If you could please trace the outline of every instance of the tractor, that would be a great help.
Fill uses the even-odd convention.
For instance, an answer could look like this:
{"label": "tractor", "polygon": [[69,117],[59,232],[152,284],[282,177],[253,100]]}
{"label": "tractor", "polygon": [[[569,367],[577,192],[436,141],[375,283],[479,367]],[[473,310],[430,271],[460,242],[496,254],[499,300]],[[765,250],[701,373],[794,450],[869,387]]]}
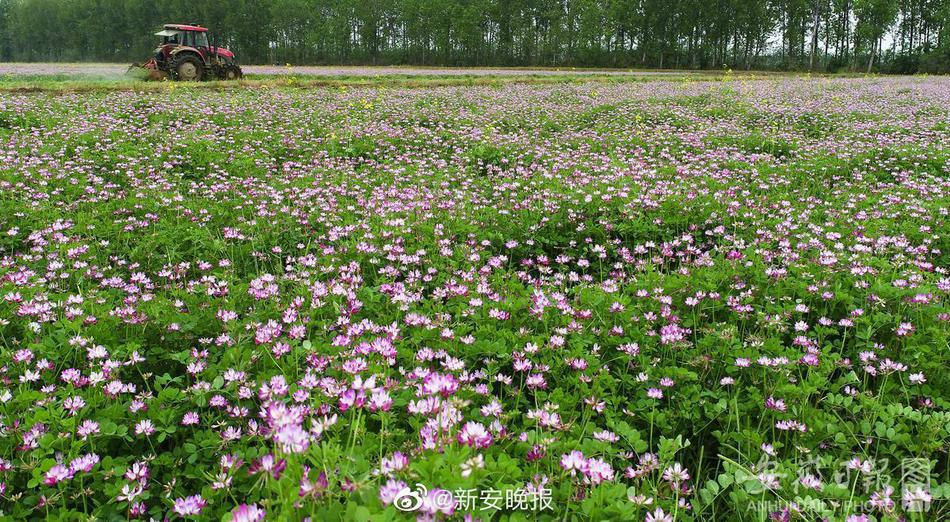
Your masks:
{"label": "tractor", "polygon": [[207,28],[198,25],[178,24],[165,24],[162,30],[155,34],[163,39],[152,57],[143,64],[134,64],[130,69],[138,67],[145,69],[149,80],[163,80],[167,78],[179,81],[197,81],[218,79],[225,80],[237,80],[243,76],[242,70],[235,60],[232,52],[209,41],[209,33]]}

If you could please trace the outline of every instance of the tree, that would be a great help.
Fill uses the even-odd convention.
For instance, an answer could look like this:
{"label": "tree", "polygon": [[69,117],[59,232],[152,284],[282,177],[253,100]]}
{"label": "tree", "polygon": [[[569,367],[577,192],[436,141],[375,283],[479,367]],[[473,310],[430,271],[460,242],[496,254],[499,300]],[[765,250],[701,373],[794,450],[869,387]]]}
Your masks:
{"label": "tree", "polygon": [[[866,57],[865,69],[916,71],[925,64],[928,71],[947,71],[950,53],[950,0],[204,0],[0,0],[0,60],[67,60],[140,61],[155,47],[154,31],[167,22],[198,22],[211,28],[219,37],[218,43],[234,50],[244,63],[405,64],[479,66],[561,65],[677,68],[768,67],[815,70],[857,66],[856,60]],[[880,47],[888,34],[896,52],[884,54]]]}
{"label": "tree", "polygon": [[869,46],[867,72],[871,73],[875,55],[879,50],[882,37],[894,22],[897,14],[897,5],[895,0],[854,0],[854,9],[857,17],[856,34],[861,41]]}
{"label": "tree", "polygon": [[8,19],[10,7],[10,0],[0,0],[0,61],[11,59],[11,54],[9,36],[9,24]]}

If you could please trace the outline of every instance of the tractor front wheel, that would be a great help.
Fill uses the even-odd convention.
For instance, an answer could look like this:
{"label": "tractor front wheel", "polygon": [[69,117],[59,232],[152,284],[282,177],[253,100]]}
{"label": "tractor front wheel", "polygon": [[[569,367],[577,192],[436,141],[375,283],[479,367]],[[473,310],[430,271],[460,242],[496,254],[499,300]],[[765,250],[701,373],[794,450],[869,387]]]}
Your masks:
{"label": "tractor front wheel", "polygon": [[242,78],[243,74],[241,69],[238,65],[234,64],[226,67],[224,71],[224,79],[229,80],[238,80]]}
{"label": "tractor front wheel", "polygon": [[204,70],[201,60],[197,57],[189,54],[174,56],[169,68],[175,80],[182,81],[199,81],[202,79]]}

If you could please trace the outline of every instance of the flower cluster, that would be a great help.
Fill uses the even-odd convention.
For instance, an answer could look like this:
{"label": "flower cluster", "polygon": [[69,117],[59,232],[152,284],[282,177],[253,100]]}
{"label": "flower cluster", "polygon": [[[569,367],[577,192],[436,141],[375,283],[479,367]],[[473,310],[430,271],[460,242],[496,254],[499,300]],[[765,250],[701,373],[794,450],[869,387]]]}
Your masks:
{"label": "flower cluster", "polygon": [[[423,520],[523,518],[660,521],[713,519],[905,519],[947,495],[936,479],[902,487],[894,470],[914,463],[920,477],[938,476],[950,436],[947,421],[950,320],[950,130],[950,83],[944,78],[735,78],[717,81],[699,79],[450,86],[421,89],[193,89],[100,93],[0,95],[0,511],[14,519],[346,520],[416,516]],[[516,499],[534,512],[513,514]]]}

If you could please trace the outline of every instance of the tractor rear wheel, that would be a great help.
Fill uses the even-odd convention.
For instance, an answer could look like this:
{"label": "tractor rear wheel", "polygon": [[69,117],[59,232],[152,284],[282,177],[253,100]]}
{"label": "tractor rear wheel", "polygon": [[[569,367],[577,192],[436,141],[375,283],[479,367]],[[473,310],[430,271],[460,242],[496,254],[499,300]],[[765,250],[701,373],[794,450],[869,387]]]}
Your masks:
{"label": "tractor rear wheel", "polygon": [[202,79],[204,70],[201,60],[195,56],[188,53],[183,55],[178,55],[173,58],[169,68],[172,73],[174,79],[180,81],[199,81]]}

